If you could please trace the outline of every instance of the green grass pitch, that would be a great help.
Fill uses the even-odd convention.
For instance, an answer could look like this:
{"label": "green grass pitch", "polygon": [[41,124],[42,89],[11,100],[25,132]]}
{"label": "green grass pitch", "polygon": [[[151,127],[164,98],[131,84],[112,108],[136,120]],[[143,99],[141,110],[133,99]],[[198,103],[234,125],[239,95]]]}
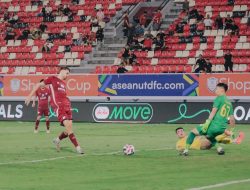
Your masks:
{"label": "green grass pitch", "polygon": [[[250,137],[249,125],[237,125],[237,131],[242,130],[246,135],[245,141],[240,145],[224,145],[226,154],[222,156],[217,155],[214,149],[207,151],[191,151],[189,157],[180,157],[175,150],[176,137],[174,131],[177,126],[184,126],[187,133],[193,125],[142,124],[101,124],[75,123],[74,128],[75,134],[86,153],[83,157],[76,154],[71,143],[67,139],[62,142],[62,151],[57,153],[52,143],[52,139],[64,128],[58,126],[58,123],[51,123],[51,133],[46,135],[44,122],[40,124],[40,132],[37,134],[33,134],[33,123],[27,122],[0,122],[0,190],[105,190],[179,190],[205,186],[237,180],[250,179]],[[211,189],[242,190],[250,190],[250,181],[247,182],[229,185]],[[133,144],[138,151],[132,156],[124,156],[121,151],[122,147],[127,143]]]}

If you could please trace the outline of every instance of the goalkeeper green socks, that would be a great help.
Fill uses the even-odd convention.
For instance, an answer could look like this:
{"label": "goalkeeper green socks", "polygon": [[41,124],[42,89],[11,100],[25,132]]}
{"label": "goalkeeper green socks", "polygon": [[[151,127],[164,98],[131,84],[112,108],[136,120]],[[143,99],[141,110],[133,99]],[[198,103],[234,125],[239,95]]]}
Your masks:
{"label": "goalkeeper green socks", "polygon": [[190,132],[187,138],[186,143],[186,149],[189,149],[194,140],[196,136],[193,132]]}

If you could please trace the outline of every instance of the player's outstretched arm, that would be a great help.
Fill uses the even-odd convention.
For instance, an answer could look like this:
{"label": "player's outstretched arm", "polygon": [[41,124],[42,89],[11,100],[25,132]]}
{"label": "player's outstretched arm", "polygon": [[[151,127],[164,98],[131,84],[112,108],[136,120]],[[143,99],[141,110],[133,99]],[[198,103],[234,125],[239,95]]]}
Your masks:
{"label": "player's outstretched arm", "polygon": [[25,100],[25,104],[28,106],[32,98],[32,97],[35,93],[40,87],[45,85],[44,82],[39,82],[41,83],[37,83],[34,87],[30,94],[29,94]]}
{"label": "player's outstretched arm", "polygon": [[204,124],[202,124],[202,131],[205,133],[206,132],[208,128],[216,113],[218,109],[214,107],[211,112],[208,118]]}
{"label": "player's outstretched arm", "polygon": [[36,107],[35,106],[36,97],[33,97],[33,100],[32,107]]}

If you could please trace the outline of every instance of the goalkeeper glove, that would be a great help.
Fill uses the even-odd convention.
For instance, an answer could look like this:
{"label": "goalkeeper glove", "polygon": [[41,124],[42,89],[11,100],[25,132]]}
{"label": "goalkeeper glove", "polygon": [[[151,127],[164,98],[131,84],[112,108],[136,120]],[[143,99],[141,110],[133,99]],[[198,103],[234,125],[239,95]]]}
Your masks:
{"label": "goalkeeper glove", "polygon": [[205,123],[201,125],[202,127],[202,132],[205,133],[206,133],[211,122],[210,118],[209,120],[208,118]]}

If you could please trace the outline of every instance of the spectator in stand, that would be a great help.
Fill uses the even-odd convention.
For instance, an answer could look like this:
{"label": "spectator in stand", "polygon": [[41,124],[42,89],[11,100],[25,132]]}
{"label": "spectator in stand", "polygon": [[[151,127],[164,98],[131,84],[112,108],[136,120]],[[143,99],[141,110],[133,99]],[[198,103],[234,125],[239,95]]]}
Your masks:
{"label": "spectator in stand", "polygon": [[40,0],[32,0],[31,3],[32,6],[38,6],[42,5],[42,1]]}
{"label": "spectator in stand", "polygon": [[45,13],[48,17],[49,16],[52,14],[52,7],[48,5],[45,7]]}
{"label": "spectator in stand", "polygon": [[73,0],[71,1],[73,5],[77,5],[76,4],[78,5],[80,1],[78,0]]}
{"label": "spectator in stand", "polygon": [[225,55],[224,54],[225,63],[224,64],[225,70],[227,73],[229,69],[232,73],[233,71],[233,66],[232,55],[228,49]]}
{"label": "spectator in stand", "polygon": [[165,41],[166,34],[165,33],[162,29],[161,31],[159,31],[158,35],[160,35],[161,40]]}
{"label": "spectator in stand", "polygon": [[57,12],[57,16],[63,16],[64,9],[63,4],[60,4],[58,7]]}
{"label": "spectator in stand", "polygon": [[8,22],[13,25],[17,23],[19,19],[18,15],[16,13],[12,13],[14,14],[9,18]]}
{"label": "spectator in stand", "polygon": [[67,16],[72,12],[67,4],[65,5],[64,6],[63,13],[66,17]]}
{"label": "spectator in stand", "polygon": [[184,0],[183,5],[183,10],[184,12],[188,12],[189,10],[189,1],[188,0]]}
{"label": "spectator in stand", "polygon": [[239,35],[239,28],[235,23],[233,20],[231,27],[231,33],[229,34],[234,35]]}
{"label": "spectator in stand", "polygon": [[179,22],[176,26],[175,31],[177,36],[181,36],[183,34],[184,30],[184,26],[180,23]]}
{"label": "spectator in stand", "polygon": [[69,11],[68,18],[68,22],[73,22],[74,19],[74,15],[72,11],[70,13]]}
{"label": "spectator in stand", "polygon": [[139,24],[137,24],[135,28],[135,36],[138,36],[139,37],[144,35],[144,31],[143,27]]}
{"label": "spectator in stand", "polygon": [[128,48],[130,48],[127,44],[123,50],[122,58],[127,59],[129,58],[130,54],[130,49]]}
{"label": "spectator in stand", "polygon": [[50,52],[51,48],[53,47],[53,43],[50,41],[46,41],[46,42],[42,48],[42,52]]}
{"label": "spectator in stand", "polygon": [[25,29],[24,31],[23,29],[22,35],[21,35],[16,39],[21,40],[27,40],[30,33],[31,32],[27,29]]}
{"label": "spectator in stand", "polygon": [[130,25],[128,14],[128,12],[126,11],[123,16],[123,25],[124,29],[123,27],[124,37],[128,37],[128,32]]}
{"label": "spectator in stand", "polygon": [[103,43],[103,39],[104,37],[103,30],[99,25],[97,32],[96,31],[96,36],[97,42],[101,42],[102,45]]}
{"label": "spectator in stand", "polygon": [[101,8],[97,11],[96,17],[98,21],[98,23],[103,22],[105,16],[104,13]]}
{"label": "spectator in stand", "polygon": [[153,17],[153,30],[155,31],[159,31],[161,24],[162,20],[162,16],[161,11],[159,8],[156,13],[155,11],[155,13]]}
{"label": "spectator in stand", "polygon": [[148,30],[145,34],[144,36],[145,38],[150,37],[148,38],[153,38],[153,36],[150,30]]}
{"label": "spectator in stand", "polygon": [[65,25],[61,31],[60,32],[60,36],[59,34],[60,38],[61,39],[65,39],[67,35],[69,32],[69,31]]}
{"label": "spectator in stand", "polygon": [[161,50],[163,50],[164,46],[164,39],[163,41],[158,33],[156,37],[157,38],[155,38],[153,43],[155,46],[154,50],[156,51]]}
{"label": "spectator in stand", "polygon": [[139,17],[139,21],[140,25],[144,27],[145,28],[146,27],[147,19],[147,13],[145,10],[144,13]]}
{"label": "spectator in stand", "polygon": [[218,15],[215,21],[215,25],[218,30],[223,30],[223,20],[220,15]]}
{"label": "spectator in stand", "polygon": [[15,33],[13,28],[9,26],[7,26],[6,29],[6,35],[4,40],[6,40],[6,41],[15,39],[16,33]]}
{"label": "spectator in stand", "polygon": [[129,65],[136,65],[137,63],[137,57],[134,53],[134,51],[130,51],[129,61]]}
{"label": "spectator in stand", "polygon": [[77,46],[88,45],[89,44],[88,41],[88,37],[87,36],[83,36],[81,32],[78,39],[74,39],[73,42],[73,44]]}
{"label": "spectator in stand", "polygon": [[7,7],[4,12],[3,19],[4,21],[8,21],[10,18],[10,17]]}
{"label": "spectator in stand", "polygon": [[199,58],[196,62],[195,67],[198,65],[198,68],[195,69],[195,73],[205,72],[206,68],[205,69],[206,61],[200,53]]}
{"label": "spectator in stand", "polygon": [[199,12],[196,10],[198,9],[192,8],[188,15],[189,15],[188,18],[189,19],[198,19],[199,17]]}
{"label": "spectator in stand", "polygon": [[90,20],[91,24],[91,27],[98,27],[99,26],[98,21],[96,18],[97,17],[92,16]]}
{"label": "spectator in stand", "polygon": [[206,30],[212,30],[213,20],[211,19],[209,13],[206,18],[207,19],[204,19],[203,23],[204,23]]}
{"label": "spectator in stand", "polygon": [[30,30],[30,33],[31,37],[33,40],[38,39],[41,37],[41,31],[36,28],[32,27]]}
{"label": "spectator in stand", "polygon": [[125,63],[124,62],[126,61],[123,61],[121,65],[118,67],[117,72],[117,73],[122,74],[123,73],[127,73],[128,71],[125,67]]}
{"label": "spectator in stand", "polygon": [[47,29],[48,28],[47,25],[43,22],[42,22],[39,27],[40,30],[43,34]]}
{"label": "spectator in stand", "polygon": [[128,39],[127,37],[127,43],[128,45],[132,43],[130,42],[132,42],[135,35],[135,27],[131,24],[129,24],[128,31],[127,30],[127,35]]}
{"label": "spectator in stand", "polygon": [[38,15],[36,16],[43,17],[45,18],[46,14],[46,6],[43,6],[40,13],[36,14]]}
{"label": "spectator in stand", "polygon": [[151,51],[152,50],[153,40],[151,38],[147,37],[148,38],[144,39],[143,44],[143,50],[146,51],[144,50],[148,51]]}
{"label": "spectator in stand", "polygon": [[[44,21],[51,22],[55,19],[54,18],[52,14],[52,10],[53,11],[51,6],[49,5],[47,5],[44,10],[46,12],[42,15],[44,15],[43,18]],[[43,13],[43,8],[42,11]]]}
{"label": "spectator in stand", "polygon": [[228,0],[228,5],[234,6],[235,0]]}
{"label": "spectator in stand", "polygon": [[205,68],[206,73],[211,73],[212,71],[212,65],[209,59],[206,59]]}
{"label": "spectator in stand", "polygon": [[231,15],[227,15],[227,17],[225,19],[225,28],[223,29],[227,30],[231,29],[231,26],[233,21],[230,16]]}
{"label": "spectator in stand", "polygon": [[142,48],[139,42],[137,37],[134,36],[133,39],[129,45],[131,50],[137,50]]}

